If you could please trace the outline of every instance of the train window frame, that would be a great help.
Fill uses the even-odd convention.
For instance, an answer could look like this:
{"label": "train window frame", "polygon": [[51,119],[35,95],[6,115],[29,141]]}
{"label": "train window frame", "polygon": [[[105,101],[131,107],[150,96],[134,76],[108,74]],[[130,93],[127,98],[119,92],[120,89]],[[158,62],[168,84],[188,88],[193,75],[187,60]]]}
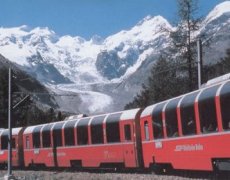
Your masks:
{"label": "train window frame", "polygon": [[177,97],[179,98],[172,99],[169,101],[165,108],[165,117],[166,131],[167,137],[170,138],[178,137],[179,135],[179,130],[178,119],[177,108],[178,104],[180,101],[182,97]]}
{"label": "train window frame", "polygon": [[11,147],[12,149],[16,149],[16,137],[12,137],[11,142]]}
{"label": "train window frame", "polygon": [[196,135],[197,133],[195,109],[195,102],[196,98],[200,91],[196,91],[189,94],[186,94],[181,101],[180,106],[180,114],[181,118],[182,132],[183,136]]}
{"label": "train window frame", "polygon": [[[106,120],[106,135],[107,143],[117,143],[121,142],[120,131],[120,118],[122,113],[118,113],[114,114],[110,114]],[[115,132],[117,133],[114,133]]]}
{"label": "train window frame", "polygon": [[163,111],[164,105],[165,107],[166,102],[162,102],[162,103],[157,104],[154,108],[152,112],[152,124],[153,134],[154,140],[161,139],[165,138],[164,137],[163,119],[162,113]]}
{"label": "train window frame", "polygon": [[228,107],[230,106],[230,90],[229,92],[230,86],[230,82],[228,82],[224,84],[220,91],[220,95],[219,93],[220,99],[220,111],[222,119],[222,124],[224,132],[225,131],[229,131],[230,129],[230,121],[229,116],[230,118],[230,112]]}
{"label": "train window frame", "polygon": [[127,141],[132,141],[132,136],[131,125],[129,124],[125,124],[124,127],[124,140]]}
{"label": "train window frame", "polygon": [[77,144],[80,146],[84,145],[88,145],[89,143],[88,128],[88,124],[90,120],[90,118],[85,118],[87,119],[83,119],[79,120],[79,121],[76,128],[77,134]]}
{"label": "train window frame", "polygon": [[91,137],[91,143],[94,144],[103,144],[104,142],[103,127],[103,122],[106,116],[107,115],[102,115],[104,116],[98,116],[93,118],[90,125]]}
{"label": "train window frame", "polygon": [[64,131],[64,136],[65,146],[74,146],[75,144],[75,127],[74,127],[77,121],[75,119],[74,121],[70,121],[65,124]]}
{"label": "train window frame", "polygon": [[204,133],[209,133],[216,132],[218,129],[217,115],[216,108],[216,104],[215,99],[217,90],[219,89],[220,85],[218,85],[216,86],[210,87],[206,89],[205,89],[200,93],[198,101],[199,116],[201,132]]}
{"label": "train window frame", "polygon": [[54,124],[47,124],[42,128],[41,132],[42,134],[42,147],[44,148],[48,148],[52,147],[51,140],[51,129],[53,125]]}
{"label": "train window frame", "polygon": [[53,135],[52,133],[53,142],[53,146],[56,147],[61,147],[63,146],[63,142],[62,138],[63,134],[62,133],[62,129],[64,122],[57,122],[59,123],[55,123],[52,129],[53,133],[52,131]]}
{"label": "train window frame", "polygon": [[149,141],[150,140],[149,127],[149,123],[146,119],[146,121],[144,121],[144,133],[145,137],[144,137],[146,141]]}

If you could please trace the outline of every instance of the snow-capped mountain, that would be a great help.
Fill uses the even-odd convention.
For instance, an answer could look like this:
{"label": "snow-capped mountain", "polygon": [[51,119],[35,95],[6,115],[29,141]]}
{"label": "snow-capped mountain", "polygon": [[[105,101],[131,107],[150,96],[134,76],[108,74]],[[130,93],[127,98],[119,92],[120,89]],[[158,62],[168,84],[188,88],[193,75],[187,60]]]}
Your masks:
{"label": "snow-capped mountain", "polygon": [[230,1],[225,1],[221,3],[216,6],[206,17],[203,23],[206,24],[210,23],[210,22],[215,20],[224,15],[230,15]]}
{"label": "snow-capped mountain", "polygon": [[[66,36],[60,37],[51,30],[47,28],[36,28],[31,30],[27,26],[23,26],[14,28],[0,28],[0,53],[12,61],[18,64],[21,68],[25,70],[42,82],[48,84],[54,84],[51,88],[55,91],[69,91],[80,94],[82,100],[79,104],[79,109],[83,109],[87,107],[90,112],[97,112],[104,111],[107,106],[106,112],[115,110],[107,105],[112,103],[116,109],[122,109],[122,107],[128,101],[124,97],[121,103],[118,98],[114,99],[117,93],[110,91],[126,78],[137,70],[145,59],[152,54],[158,55],[163,46],[167,46],[168,35],[163,29],[171,29],[171,25],[163,17],[159,16],[154,17],[148,16],[130,30],[122,31],[105,39],[95,36],[88,41],[80,37],[76,37]],[[71,85],[57,85],[64,84],[71,82],[75,83]],[[135,95],[132,93],[128,99]],[[63,103],[58,100],[62,106]],[[103,101],[107,103],[100,103]]]}
{"label": "snow-capped mountain", "polygon": [[[207,16],[204,20],[200,29],[201,34],[205,32],[206,36],[205,40],[203,41],[204,47],[204,61],[206,64],[210,64],[215,63],[225,56],[227,47],[228,48],[230,48],[230,30],[229,32],[230,26],[230,1],[226,1],[222,3],[221,3],[214,8]],[[204,46],[209,43],[209,46]]]}
{"label": "snow-capped mountain", "polygon": [[166,19],[160,16],[150,17],[152,16],[148,16],[131,29],[127,31],[122,31],[105,39],[104,44],[104,50],[98,54],[96,64],[97,70],[105,77],[109,79],[121,78],[122,76],[127,77],[138,69],[143,61],[149,56],[154,54],[158,54],[163,48],[168,46],[169,40],[169,34],[166,30],[170,31],[172,28]]}
{"label": "snow-capped mountain", "polygon": [[[78,104],[79,108],[85,113],[89,112],[93,113],[107,111],[121,110],[126,103],[132,100],[133,96],[141,89],[141,84],[147,80],[150,69],[154,62],[159,56],[169,45],[170,40],[169,33],[173,28],[166,19],[160,16],[151,17],[147,16],[130,29],[121,31],[104,39],[98,36],[94,36],[88,41],[81,37],[73,37],[68,35],[60,37],[53,31],[48,28],[39,28],[31,29],[26,26],[11,28],[0,28],[0,53],[7,58],[16,63],[22,68],[42,82],[49,85],[52,90],[58,92],[71,92],[79,94],[82,100]],[[230,1],[225,1],[214,8],[207,16],[202,23],[198,35],[204,32],[209,36],[205,41],[211,40],[211,46],[205,49],[204,62],[209,63],[215,62],[221,58],[225,53],[226,48],[230,48],[230,30]],[[60,106],[65,106],[65,111],[68,105],[64,99],[58,99]],[[72,107],[71,111],[74,111]]]}
{"label": "snow-capped mountain", "polygon": [[[42,65],[44,70],[45,71],[49,72],[50,68],[48,66],[53,65],[61,75],[78,84],[106,82],[109,79],[118,78],[125,74],[127,69],[143,59],[147,54],[151,53],[154,49],[150,50],[150,47],[166,42],[167,38],[164,33],[161,32],[161,28],[171,28],[168,22],[161,16],[153,17],[148,16],[129,31],[122,31],[104,40],[97,36],[92,37],[92,39],[88,41],[80,37],[75,37],[67,36],[59,37],[53,31],[46,28],[37,28],[30,30],[27,26],[23,26],[15,28],[0,28],[0,53],[12,61],[24,67],[27,71]],[[38,71],[33,71],[33,73],[37,74],[38,79],[44,82],[47,80],[55,83],[55,79],[47,78],[39,78],[41,73]],[[117,62],[111,62],[107,55],[115,58]],[[107,71],[114,71],[115,75],[105,72]]]}

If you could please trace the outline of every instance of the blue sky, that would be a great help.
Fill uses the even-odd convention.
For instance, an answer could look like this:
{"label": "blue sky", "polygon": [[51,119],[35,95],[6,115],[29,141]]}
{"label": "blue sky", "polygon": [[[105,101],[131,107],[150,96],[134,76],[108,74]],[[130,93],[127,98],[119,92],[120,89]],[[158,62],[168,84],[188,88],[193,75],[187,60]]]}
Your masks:
{"label": "blue sky", "polygon": [[[0,23],[0,27],[12,27],[24,25],[28,25],[31,29],[38,26],[43,27],[48,27],[56,32],[60,36],[69,34],[73,36],[77,35],[87,39],[96,34],[105,37],[118,32],[124,29],[128,29],[135,25],[139,21],[148,15],[161,15],[171,22],[175,22],[176,10],[176,0],[1,0]],[[198,0],[200,8],[200,15],[206,15],[213,7],[224,0]]]}

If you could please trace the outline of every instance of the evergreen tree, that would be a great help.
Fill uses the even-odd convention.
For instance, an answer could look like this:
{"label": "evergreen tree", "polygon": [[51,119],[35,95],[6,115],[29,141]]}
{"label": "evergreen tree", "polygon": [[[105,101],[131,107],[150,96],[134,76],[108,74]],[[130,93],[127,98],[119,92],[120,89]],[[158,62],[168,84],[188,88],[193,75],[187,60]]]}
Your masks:
{"label": "evergreen tree", "polygon": [[222,73],[223,74],[230,73],[230,48],[226,50],[226,54],[225,58],[222,58],[220,62],[217,64],[222,64],[222,68],[223,66],[221,74]]}
{"label": "evergreen tree", "polygon": [[189,91],[193,90],[197,88],[196,77],[197,76],[195,67],[196,53],[196,39],[192,38],[193,37],[195,32],[199,29],[199,25],[201,18],[197,18],[198,5],[198,1],[196,0],[177,0],[178,6],[178,13],[179,23],[177,24],[177,28],[175,31],[171,32],[172,42],[172,48],[170,52],[176,55],[181,64],[183,63],[186,64],[183,69],[186,73],[188,77],[188,89]]}
{"label": "evergreen tree", "polygon": [[48,120],[47,118],[48,122],[55,122],[56,120],[55,112],[53,108],[50,108],[47,113],[48,118],[47,116]]}
{"label": "evergreen tree", "polygon": [[[53,122],[57,120],[56,115],[56,113],[53,108],[51,108],[46,112],[44,112],[38,108],[36,102],[34,102],[32,98],[27,98],[27,99],[14,109],[12,111],[12,127],[20,127],[24,126],[40,124],[48,122]],[[1,83],[0,90],[0,128],[7,128],[8,126],[8,69],[6,68],[0,68],[0,85]],[[22,82],[20,82],[14,79],[12,79],[12,100],[13,98],[12,106],[13,106],[19,102],[25,97],[27,93],[26,92],[22,94],[15,94],[15,92],[24,92],[23,86]],[[61,118],[61,114],[57,117]],[[18,84],[21,83],[20,85]]]}
{"label": "evergreen tree", "polygon": [[63,120],[63,116],[61,112],[62,111],[58,111],[57,117],[57,121],[62,121]]}
{"label": "evergreen tree", "polygon": [[139,107],[145,107],[151,104],[171,98],[183,93],[186,91],[186,87],[182,85],[185,84],[185,79],[183,75],[177,70],[179,70],[176,63],[163,57],[160,57],[156,62],[151,71],[151,75],[148,79],[148,81],[147,85],[142,85],[142,89],[140,93],[136,95],[133,101],[129,103],[125,106],[125,109],[129,109]]}
{"label": "evergreen tree", "polygon": [[225,57],[220,59],[216,64],[208,65],[204,66],[203,70],[205,75],[204,78],[204,82],[205,82],[211,79],[225,74],[230,73],[230,48],[226,50],[226,55]]}

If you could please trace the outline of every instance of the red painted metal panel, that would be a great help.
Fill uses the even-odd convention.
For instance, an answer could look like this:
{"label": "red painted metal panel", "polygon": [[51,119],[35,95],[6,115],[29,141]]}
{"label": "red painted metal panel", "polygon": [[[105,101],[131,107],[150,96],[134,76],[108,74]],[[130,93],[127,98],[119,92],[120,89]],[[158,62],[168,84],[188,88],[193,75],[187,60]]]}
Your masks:
{"label": "red painted metal panel", "polygon": [[[145,167],[149,167],[150,163],[153,163],[153,160],[155,160],[155,163],[170,163],[176,169],[204,170],[212,170],[212,163],[211,158],[230,158],[230,147],[225,145],[229,143],[230,133],[225,133],[219,134],[217,133],[215,134],[199,135],[191,137],[186,138],[178,138],[159,141],[154,141],[147,143],[143,143],[144,163]],[[157,143],[161,143],[161,146],[157,145]]]}
{"label": "red painted metal panel", "polygon": [[197,134],[201,134],[200,120],[199,113],[199,107],[198,102],[195,102],[194,106],[195,110],[195,114],[196,128],[196,132]]}
{"label": "red painted metal panel", "polygon": [[[85,167],[99,167],[101,163],[125,163],[124,158],[124,146],[126,146],[126,150],[130,153],[134,152],[134,144],[128,144],[116,143],[118,144],[102,145],[81,146],[69,147],[58,147],[57,150],[57,155],[58,163],[57,163],[59,167],[70,167],[70,161],[73,160],[81,160],[82,162],[82,166]],[[26,150],[25,153],[25,165],[27,166],[31,163],[37,164],[41,164],[44,163],[47,167],[51,167],[54,166],[53,154],[53,150],[50,148],[46,148],[48,149],[38,149]],[[125,164],[128,167],[136,167],[136,163],[134,163],[132,158]],[[131,156],[134,157],[134,154]]]}
{"label": "red painted metal panel", "polygon": [[178,126],[179,136],[182,136],[183,135],[182,131],[182,127],[181,116],[181,112],[180,107],[177,107],[177,112],[178,122]]}

